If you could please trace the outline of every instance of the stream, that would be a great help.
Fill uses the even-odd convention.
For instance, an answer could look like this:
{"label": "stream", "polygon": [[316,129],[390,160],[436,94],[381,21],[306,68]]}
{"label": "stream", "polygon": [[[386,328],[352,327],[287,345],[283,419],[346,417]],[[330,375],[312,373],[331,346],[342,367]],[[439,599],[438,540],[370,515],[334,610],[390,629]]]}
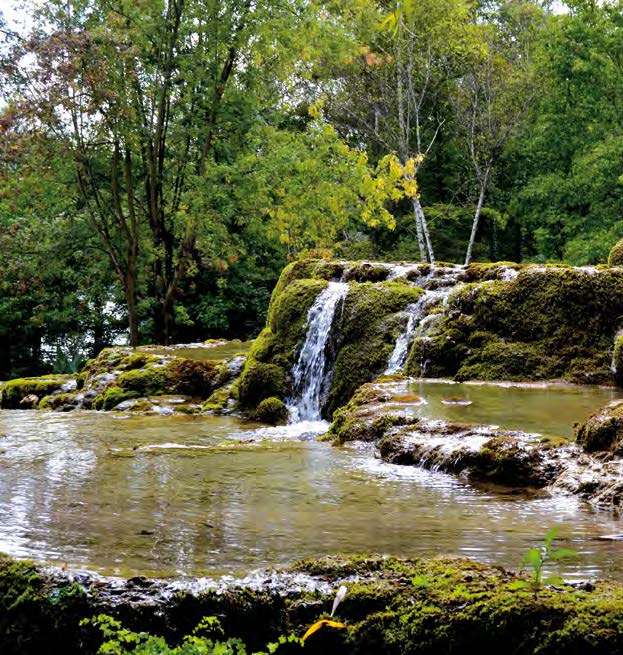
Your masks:
{"label": "stream", "polygon": [[[563,567],[566,578],[581,579],[605,575],[623,580],[622,542],[600,540],[598,536],[623,532],[623,521],[605,511],[596,511],[576,499],[564,496],[533,496],[477,490],[448,475],[386,464],[375,457],[372,446],[354,443],[339,449],[313,437],[327,429],[324,422],[306,422],[270,429],[229,416],[146,416],[78,410],[69,414],[38,411],[0,411],[0,551],[53,564],[94,570],[104,574],[164,576],[244,574],[256,568],[290,563],[298,558],[336,553],[379,552],[403,556],[455,554],[519,569],[524,551],[537,544],[550,526],[560,526],[560,538],[580,556]],[[416,381],[413,388],[428,402],[417,410],[427,416],[534,431],[553,436],[571,436],[571,425],[621,393],[613,389],[562,385],[525,385],[459,384],[435,381]],[[449,398],[472,404],[446,404]]]}

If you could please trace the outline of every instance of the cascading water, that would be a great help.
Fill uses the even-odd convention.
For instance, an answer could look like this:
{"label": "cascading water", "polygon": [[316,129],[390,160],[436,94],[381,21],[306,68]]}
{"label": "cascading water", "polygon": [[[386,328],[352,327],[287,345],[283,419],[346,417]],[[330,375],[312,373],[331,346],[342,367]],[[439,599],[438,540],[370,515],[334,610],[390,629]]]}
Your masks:
{"label": "cascading water", "polygon": [[307,318],[307,333],[297,361],[292,370],[294,394],[289,403],[292,419],[299,421],[316,421],[321,420],[321,402],[328,375],[326,353],[326,348],[336,310],[348,292],[348,284],[341,282],[329,282],[327,288],[321,292],[309,310]]}
{"label": "cascading water", "polygon": [[[433,323],[423,320],[428,316],[430,308],[446,303],[449,296],[459,282],[463,267],[448,267],[432,268],[428,275],[417,279],[416,284],[426,290],[417,303],[409,305],[406,309],[408,317],[404,331],[400,334],[388,362],[385,374],[389,375],[397,373],[402,370],[406,362],[411,342],[418,331],[426,333],[422,328],[426,325],[429,330]],[[403,270],[407,267],[395,267]]]}

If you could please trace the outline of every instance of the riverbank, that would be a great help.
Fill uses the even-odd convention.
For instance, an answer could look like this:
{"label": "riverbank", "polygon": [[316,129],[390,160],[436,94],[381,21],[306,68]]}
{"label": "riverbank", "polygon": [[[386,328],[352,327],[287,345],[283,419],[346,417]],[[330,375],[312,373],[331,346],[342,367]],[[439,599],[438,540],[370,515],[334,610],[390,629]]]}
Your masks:
{"label": "riverbank", "polygon": [[[125,581],[102,579],[83,574],[40,569],[29,563],[0,558],[0,650],[8,655],[95,653],[105,639],[92,619],[103,614],[113,617],[129,630],[162,636],[171,646],[178,644],[207,616],[218,617],[223,629],[220,640],[239,637],[251,653],[265,648],[266,644],[289,634],[300,638],[316,620],[329,617],[336,592],[343,585],[347,592],[333,619],[345,627],[337,628],[324,627],[306,641],[304,652],[328,655],[348,653],[424,654],[463,652],[498,653],[501,642],[515,654],[594,653],[612,654],[623,648],[623,585],[605,582],[575,584],[531,585],[531,577],[463,559],[442,558],[413,560],[370,556],[345,558],[335,557],[302,561],[285,570],[264,572],[246,580],[233,580],[223,587],[203,579],[172,583],[139,578]],[[114,633],[107,638],[117,642],[117,649],[101,652],[130,653],[136,645],[125,632],[115,638]],[[294,641],[278,648],[277,652],[297,652],[299,647]],[[213,652],[189,649],[180,652]]]}

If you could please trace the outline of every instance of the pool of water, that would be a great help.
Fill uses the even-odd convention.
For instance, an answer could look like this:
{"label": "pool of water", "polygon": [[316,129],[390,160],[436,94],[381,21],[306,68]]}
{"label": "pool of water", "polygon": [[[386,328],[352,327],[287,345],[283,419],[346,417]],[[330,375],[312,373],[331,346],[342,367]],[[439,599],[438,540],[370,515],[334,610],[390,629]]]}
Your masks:
{"label": "pool of water", "polygon": [[200,361],[214,361],[218,360],[229,359],[237,355],[246,353],[251,348],[252,341],[244,341],[235,340],[214,344],[191,344],[171,346],[142,346],[137,349],[157,355],[173,355],[179,357]]}
{"label": "pool of water", "polygon": [[[244,574],[255,568],[288,563],[305,556],[372,551],[405,556],[447,554],[462,555],[517,568],[525,551],[539,541],[550,526],[560,526],[561,539],[580,554],[577,560],[564,566],[565,576],[576,579],[604,575],[623,579],[623,543],[598,540],[600,535],[623,532],[623,521],[567,497],[529,497],[474,489],[448,475],[382,463],[363,444],[337,448],[311,437],[326,425],[266,429],[230,417],[154,416],[126,416],[92,412],[56,413],[0,410],[0,550],[13,555],[112,574],[153,576]],[[428,384],[421,388],[429,402],[426,412],[471,411],[470,419],[488,422],[521,421],[521,427],[545,426],[545,431],[560,432],[562,406],[571,417],[598,407],[611,392],[579,389],[517,390],[451,385],[451,394],[470,393],[474,404],[464,408],[437,404],[446,392],[443,386]],[[511,415],[513,393],[523,399],[518,416]],[[491,391],[491,403],[489,413],[480,404]],[[543,393],[547,395],[553,411],[547,414]],[[539,416],[531,416],[525,407],[532,407]]]}
{"label": "pool of water", "polygon": [[472,382],[462,383],[434,380],[417,380],[410,385],[412,390],[427,401],[418,410],[421,415],[453,421],[480,424],[493,424],[505,428],[540,433],[544,435],[570,437],[574,435],[574,424],[583,421],[598,408],[613,400],[623,398],[622,390],[609,387],[583,386],[560,383],[529,383],[525,384],[509,383],[500,384]]}

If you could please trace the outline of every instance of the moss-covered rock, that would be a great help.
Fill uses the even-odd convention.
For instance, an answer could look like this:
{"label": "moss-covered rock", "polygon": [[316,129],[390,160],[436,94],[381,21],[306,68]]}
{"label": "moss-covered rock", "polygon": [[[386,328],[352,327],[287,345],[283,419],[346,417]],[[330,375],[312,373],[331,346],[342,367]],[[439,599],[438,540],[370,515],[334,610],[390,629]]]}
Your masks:
{"label": "moss-covered rock", "polygon": [[178,358],[172,361],[168,367],[168,375],[171,381],[172,391],[194,397],[205,398],[210,394],[215,387],[220,373],[218,363],[211,361],[198,361]]}
{"label": "moss-covered rock", "polygon": [[268,314],[267,326],[256,339],[248,354],[238,387],[240,405],[244,408],[253,409],[264,399],[273,396],[283,399],[288,395],[290,382],[289,375],[295,360],[297,349],[304,339],[308,311],[316,298],[328,284],[325,279],[290,279],[293,270],[297,270],[294,264],[290,268],[286,268],[272,296]]}
{"label": "moss-covered rock", "polygon": [[[288,634],[301,636],[316,619],[328,616],[336,589],[343,584],[348,591],[334,618],[347,626],[341,630],[322,629],[307,641],[302,652],[317,655],[380,653],[388,655],[430,655],[442,653],[499,653],[500,645],[516,655],[556,655],[560,653],[609,655],[623,650],[623,586],[615,583],[531,585],[529,578],[500,568],[463,559],[445,557],[408,560],[376,556],[331,557],[304,561],[250,588],[232,586],[229,590],[194,593],[179,589],[175,594],[167,583],[140,578],[113,585],[82,575],[79,584],[60,574],[44,573],[30,563],[17,563],[4,559],[0,563],[0,650],[8,655],[31,655],[43,653],[93,654],[102,644],[102,633],[94,628],[91,619],[108,613],[130,630],[162,636],[171,645],[177,644],[206,616],[219,616],[222,629],[218,638],[238,637],[242,641],[235,652],[254,652]],[[132,652],[133,646],[147,637],[127,634],[110,652]],[[308,588],[287,588],[292,575],[309,582]],[[293,642],[278,649],[277,653],[299,652],[301,646]],[[166,644],[161,644],[151,652],[167,653]],[[275,579],[284,580],[276,589]]]}
{"label": "moss-covered rock", "polygon": [[0,399],[0,407],[7,409],[16,409],[20,408],[20,403],[25,397],[33,395],[40,399],[53,393],[60,390],[66,383],[72,379],[70,375],[48,375],[39,377],[14,379],[3,383]]}
{"label": "moss-covered rock", "polygon": [[460,287],[450,296],[447,309],[426,335],[415,339],[407,364],[408,374],[442,377],[525,380],[562,378],[581,383],[613,383],[611,364],[613,342],[619,319],[623,314],[623,273],[616,269],[576,269],[568,267],[533,267],[523,267],[513,279],[466,284]]}
{"label": "moss-covered rock", "polygon": [[74,392],[64,392],[60,393],[57,393],[43,397],[38,405],[38,409],[43,409],[56,410],[60,408],[73,408],[77,403],[77,394]]}
{"label": "moss-covered rock", "polygon": [[103,393],[99,395],[93,400],[92,407],[97,410],[110,410],[117,406],[121,402],[131,399],[138,398],[141,394],[137,391],[128,390],[115,385],[106,388]]}
{"label": "moss-covered rock", "polygon": [[332,382],[325,409],[328,416],[345,403],[361,385],[373,379],[384,371],[397,339],[404,328],[407,319],[403,313],[407,306],[416,302],[421,297],[423,290],[403,282],[390,282],[351,284],[336,326],[333,347],[336,353]]}
{"label": "moss-covered rock", "polygon": [[609,266],[623,266],[623,238],[614,245],[610,251],[608,261]]}
{"label": "moss-covered rock", "polygon": [[623,401],[614,401],[589,417],[577,430],[577,442],[588,452],[609,451],[623,456]]}
{"label": "moss-covered rock", "polygon": [[379,441],[391,427],[410,425],[415,423],[419,420],[414,410],[423,400],[410,391],[406,381],[399,380],[394,383],[368,383],[359,388],[347,404],[335,411],[328,434],[336,444],[343,444],[350,441],[359,441],[372,442]]}
{"label": "moss-covered rock", "polygon": [[285,404],[278,398],[273,396],[265,399],[259,403],[255,412],[255,417],[258,421],[272,425],[285,424],[288,419],[288,410]]}

